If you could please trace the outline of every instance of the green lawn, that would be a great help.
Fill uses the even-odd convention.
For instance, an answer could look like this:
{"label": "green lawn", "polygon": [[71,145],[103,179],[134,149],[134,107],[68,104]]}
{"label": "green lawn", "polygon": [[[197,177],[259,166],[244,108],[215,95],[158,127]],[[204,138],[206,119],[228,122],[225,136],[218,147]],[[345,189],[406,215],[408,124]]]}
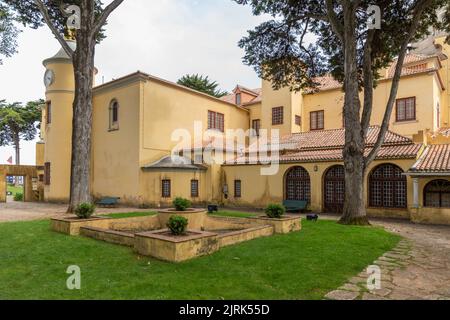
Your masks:
{"label": "green lawn", "polygon": [[[171,264],[136,255],[131,249],[80,237],[71,237],[49,231],[49,220],[0,224],[1,239],[0,244],[0,299],[286,299],[322,299],[325,294],[345,283],[348,278],[357,274],[378,257],[395,246],[400,238],[377,228],[367,227],[345,227],[330,221],[305,222],[301,232],[258,239],[222,249],[217,253],[180,264]],[[80,265],[82,274],[82,290],[70,292],[66,287],[66,268],[71,265]]]}
{"label": "green lawn", "polygon": [[209,215],[213,216],[232,217],[246,218],[251,217],[257,216],[259,214],[253,213],[249,213],[233,211],[218,211],[220,212],[215,212]]}
{"label": "green lawn", "polygon": [[116,218],[122,218],[139,217],[152,216],[158,214],[155,212],[131,212],[129,213],[115,213],[103,215],[101,215],[105,217]]}
{"label": "green lawn", "polygon": [[8,185],[7,186],[7,190],[8,192],[12,192],[13,196],[17,193],[23,193],[23,187],[19,187]]}

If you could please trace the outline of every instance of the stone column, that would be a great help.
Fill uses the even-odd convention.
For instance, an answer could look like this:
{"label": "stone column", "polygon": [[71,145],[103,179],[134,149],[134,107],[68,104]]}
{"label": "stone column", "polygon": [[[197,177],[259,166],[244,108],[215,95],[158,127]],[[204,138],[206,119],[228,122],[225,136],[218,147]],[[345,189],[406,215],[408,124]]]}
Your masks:
{"label": "stone column", "polygon": [[412,179],[413,183],[413,208],[419,208],[419,178],[416,177]]}

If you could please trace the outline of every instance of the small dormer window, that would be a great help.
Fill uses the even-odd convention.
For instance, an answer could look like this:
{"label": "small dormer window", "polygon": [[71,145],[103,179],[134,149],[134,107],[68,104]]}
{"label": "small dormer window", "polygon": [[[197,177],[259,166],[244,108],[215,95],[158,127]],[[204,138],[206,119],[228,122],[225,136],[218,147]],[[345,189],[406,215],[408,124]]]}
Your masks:
{"label": "small dormer window", "polygon": [[120,129],[119,128],[119,102],[118,104],[117,100],[114,100],[110,103],[109,112],[109,130],[111,131]]}
{"label": "small dormer window", "polygon": [[237,93],[236,96],[236,105],[241,105],[242,101],[242,97],[241,93]]}

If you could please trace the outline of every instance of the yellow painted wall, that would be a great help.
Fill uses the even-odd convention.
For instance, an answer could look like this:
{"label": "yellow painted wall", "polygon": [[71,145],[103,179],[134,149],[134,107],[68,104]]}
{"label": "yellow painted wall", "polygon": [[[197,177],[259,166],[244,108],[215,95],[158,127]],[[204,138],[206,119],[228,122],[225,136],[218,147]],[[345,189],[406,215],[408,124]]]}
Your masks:
{"label": "yellow painted wall", "polygon": [[[292,114],[292,95],[291,91],[287,88],[283,88],[279,90],[274,90],[270,82],[263,80],[262,83],[262,106],[261,110],[262,114],[261,119],[261,127],[265,129],[276,129],[280,130],[280,136],[292,133],[292,123],[290,118]],[[272,125],[272,109],[276,107],[284,107],[284,120],[282,125]]]}
{"label": "yellow painted wall", "polygon": [[[97,92],[94,97],[94,101],[92,145],[92,192],[95,197],[109,196],[120,197],[123,203],[132,203],[138,201],[139,197],[139,122],[141,87],[141,82],[138,80],[131,83],[127,83],[112,90],[104,90]],[[109,112],[110,102],[115,99],[119,104],[119,121],[117,130],[109,130]]]}
{"label": "yellow painted wall", "polygon": [[[441,126],[445,127],[449,126],[450,122],[450,80],[450,63],[449,59],[444,59],[446,60],[441,61],[442,65],[442,69],[439,71],[442,79],[446,88],[446,90],[442,96],[441,112],[442,114]],[[450,58],[450,45],[445,43],[446,37],[440,37],[435,40],[435,44],[441,47],[443,54]]]}
{"label": "yellow painted wall", "polygon": [[[139,187],[143,192],[139,200],[141,205],[147,205],[155,207],[163,207],[172,206],[172,201],[177,197],[182,197],[190,200],[194,203],[205,203],[210,199],[211,193],[210,182],[208,178],[208,172],[204,171],[192,171],[170,170],[157,171],[149,170],[141,171]],[[171,198],[162,198],[162,180],[166,180],[166,179],[171,181]],[[191,196],[191,180],[199,180],[199,197],[193,198]]]}
{"label": "yellow painted wall", "polygon": [[[320,162],[316,163],[281,164],[277,175],[269,176],[262,176],[260,172],[261,166],[257,165],[237,166],[222,166],[226,177],[226,181],[230,189],[230,197],[227,203],[231,205],[249,207],[263,208],[270,203],[281,203],[285,198],[285,175],[293,167],[300,166],[307,170],[310,176],[311,182],[311,203],[310,208],[313,212],[323,212],[323,182],[324,176],[328,169],[335,165],[343,165],[339,162]],[[368,213],[373,216],[385,216],[387,215],[406,218],[409,217],[408,209],[401,210],[391,209],[368,208]],[[393,161],[375,161],[369,167],[366,173],[366,181],[369,174],[375,167],[384,163],[392,163],[397,165],[402,168],[405,172],[412,166],[415,160],[397,160]],[[234,180],[242,180],[242,198],[234,198]],[[408,204],[412,206],[412,180],[407,177],[408,193]],[[367,196],[367,182],[364,189]]]}
{"label": "yellow painted wall", "polygon": [[155,80],[149,79],[143,86],[143,93],[141,109],[141,124],[140,165],[148,164],[160,159],[163,155],[169,155],[171,151],[180,141],[171,141],[171,137],[173,132],[178,129],[186,129],[194,140],[194,122],[198,121],[202,124],[203,132],[207,131],[208,125],[208,110],[218,112],[224,114],[225,118],[225,130],[230,129],[249,129],[249,115],[248,111],[226,103],[214,98],[209,98],[204,95],[196,93],[168,84]]}
{"label": "yellow painted wall", "polygon": [[[55,75],[54,83],[47,88],[46,95],[46,100],[52,102],[51,115],[51,124],[45,125],[45,141],[44,162],[51,162],[51,184],[44,187],[45,201],[54,202],[67,202],[69,198],[70,180],[71,146],[72,124],[72,107],[74,96],[74,83],[73,68],[70,59],[66,61],[57,61],[49,62],[46,68],[54,71]],[[45,113],[44,118],[48,117]]]}
{"label": "yellow painted wall", "polygon": [[[442,94],[438,80],[435,73],[423,74],[412,77],[403,77],[400,83],[397,97],[398,99],[412,97],[416,97],[416,121],[396,122],[396,111],[395,106],[391,118],[390,129],[395,132],[406,136],[411,137],[421,130],[432,130],[437,129],[437,119],[436,108]],[[344,93],[339,89],[336,89],[305,95],[304,100],[302,121],[305,131],[310,131],[310,112],[325,110],[325,130],[332,129],[339,129],[343,127],[343,117]],[[374,96],[373,111],[371,121],[371,125],[380,125],[384,116],[385,108],[389,97],[392,81],[381,81],[374,92]]]}

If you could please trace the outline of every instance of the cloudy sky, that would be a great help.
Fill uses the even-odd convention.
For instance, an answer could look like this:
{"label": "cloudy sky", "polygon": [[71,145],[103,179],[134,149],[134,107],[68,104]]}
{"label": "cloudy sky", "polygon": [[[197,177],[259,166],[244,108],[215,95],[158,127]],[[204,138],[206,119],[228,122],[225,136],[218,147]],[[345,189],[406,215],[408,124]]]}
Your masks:
{"label": "cloudy sky", "polygon": [[[242,64],[243,51],[236,45],[240,38],[245,35],[247,30],[251,29],[268,17],[253,17],[250,8],[238,5],[230,0],[125,0],[121,7],[114,12],[107,27],[107,39],[97,46],[96,63],[99,72],[97,79],[97,84],[140,70],[173,81],[188,73],[197,73],[206,75],[219,82],[223,89],[232,90],[237,83],[250,87],[260,87],[260,81],[252,69]],[[19,53],[8,59],[4,59],[4,64],[0,66],[0,99],[5,99],[10,102],[17,101],[23,102],[43,98],[45,89],[42,80],[44,72],[42,61],[58,52],[59,46],[47,27],[36,30],[25,29],[19,37]],[[34,164],[34,142],[22,143],[22,164]],[[0,165],[15,153],[12,148],[0,148]]]}

